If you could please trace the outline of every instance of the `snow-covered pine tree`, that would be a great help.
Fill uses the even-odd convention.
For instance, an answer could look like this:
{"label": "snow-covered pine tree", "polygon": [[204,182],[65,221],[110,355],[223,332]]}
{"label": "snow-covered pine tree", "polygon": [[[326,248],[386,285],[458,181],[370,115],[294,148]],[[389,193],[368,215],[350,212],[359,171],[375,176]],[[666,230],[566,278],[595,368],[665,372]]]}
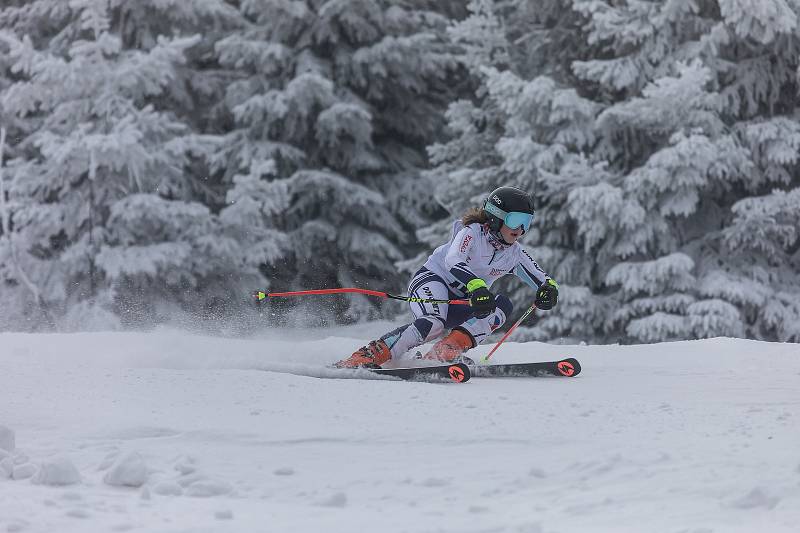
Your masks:
{"label": "snow-covered pine tree", "polygon": [[[459,3],[428,0],[356,0],[264,1],[247,0],[240,2],[240,10],[248,20],[248,30],[231,35],[216,45],[220,63],[241,75],[229,86],[226,101],[236,122],[217,158],[217,168],[233,184],[222,216],[230,228],[253,247],[252,259],[261,263],[271,289],[355,286],[390,289],[403,286],[405,275],[398,275],[395,263],[419,249],[412,231],[428,223],[440,207],[429,198],[429,185],[419,174],[428,165],[424,148],[442,131],[444,107],[461,85],[460,64],[445,35],[448,18],[459,14]],[[355,320],[379,316],[377,302],[357,296],[338,301],[330,314]],[[304,300],[296,303],[318,305],[320,300]]]}
{"label": "snow-covered pine tree", "polygon": [[[575,74],[594,85],[598,95],[623,94],[599,114],[596,124],[600,141],[593,153],[609,163],[610,179],[573,190],[566,205],[588,250],[608,260],[607,285],[621,287],[615,299],[622,303],[608,326],[620,327],[628,340],[649,341],[722,335],[798,341],[798,309],[797,240],[785,232],[795,218],[786,211],[800,182],[797,176],[797,73],[800,44],[796,7],[781,0],[756,2],[723,1],[610,4],[603,2],[575,1],[575,8],[589,19],[589,39],[605,45],[607,57],[574,63]],[[607,237],[590,246],[588,236],[605,226]],[[597,201],[612,190],[619,202]],[[592,193],[594,187],[611,187],[602,197]],[[775,187],[784,191],[762,199]],[[771,248],[771,255],[760,255],[762,247]],[[748,227],[755,219],[762,225],[757,229]],[[765,236],[763,243],[756,243],[759,233]]]}
{"label": "snow-covered pine tree", "polygon": [[[209,209],[194,200],[198,186],[188,168],[194,159],[214,149],[213,139],[197,137],[173,111],[187,93],[182,72],[186,51],[201,40],[166,22],[184,15],[194,27],[237,14],[221,1],[192,2],[192,8],[172,10],[163,2],[128,3],[102,0],[40,0],[0,11],[0,21],[7,23],[1,38],[9,53],[14,82],[2,92],[2,116],[15,118],[17,131],[8,145],[11,155],[4,176],[9,235],[1,243],[3,256],[15,256],[16,270],[4,270],[3,291],[12,290],[46,306],[62,327],[112,327],[121,321],[136,324],[151,323],[162,305],[189,308],[208,301],[205,279],[223,279],[238,251]],[[172,7],[188,5],[176,1]]]}
{"label": "snow-covered pine tree", "polygon": [[[486,96],[487,91],[485,86],[486,68],[506,68],[509,63],[509,45],[505,37],[504,28],[491,0],[471,0],[467,6],[470,14],[462,21],[450,25],[448,33],[453,42],[463,49],[463,59],[477,87],[474,97],[460,99],[450,104],[446,116],[450,137],[445,142],[432,144],[428,149],[434,168],[427,173],[435,184],[435,196],[453,217],[459,215],[468,208],[479,205],[489,191],[503,183],[500,166],[501,160],[494,147],[503,133],[504,120],[495,102]],[[434,225],[421,230],[420,237],[433,246],[437,246],[448,237],[451,227],[451,216]],[[408,267],[415,268],[416,261]]]}
{"label": "snow-covered pine tree", "polygon": [[[471,16],[450,28],[453,41],[465,48],[470,70],[481,81],[474,99],[457,101],[451,105],[447,116],[452,138],[429,148],[435,167],[431,174],[440,178],[436,193],[452,215],[458,215],[467,207],[479,205],[491,189],[504,184],[516,185],[534,194],[537,212],[532,232],[521,241],[545,268],[562,283],[562,302],[557,313],[547,314],[551,330],[523,328],[523,337],[552,338],[554,328],[580,339],[592,337],[605,314],[602,299],[594,295],[585,279],[592,269],[564,238],[558,211],[548,209],[556,194],[565,199],[565,191],[545,189],[542,177],[568,166],[577,175],[589,165],[580,153],[595,142],[591,125],[599,107],[568,86],[572,76],[566,69],[586,48],[577,36],[581,31],[577,16],[570,16],[563,2],[498,2],[491,0],[472,0],[469,5]],[[534,298],[534,292],[516,280],[505,279],[496,288],[507,293],[519,304],[520,314]],[[433,243],[446,238],[449,224],[441,224],[424,235]]]}
{"label": "snow-covered pine tree", "polygon": [[[798,7],[780,0],[762,2],[722,1],[615,2],[576,0],[556,14],[546,7],[534,14],[536,25],[523,16],[525,2],[473,2],[482,8],[484,23],[491,26],[486,6],[494,6],[506,34],[535,51],[525,59],[510,54],[510,65],[483,68],[485,95],[479,105],[452,106],[450,124],[457,133],[456,140],[436,148],[439,163],[462,189],[481,180],[483,170],[536,192],[540,209],[534,237],[534,254],[562,283],[563,303],[536,326],[520,333],[534,338],[635,342],[726,335],[797,341],[798,241],[793,229],[797,197],[797,129]],[[467,140],[478,146],[471,119],[488,111],[502,131],[492,146],[480,152],[486,162],[468,169],[477,152],[466,155]],[[507,13],[496,6],[516,6]]]}
{"label": "snow-covered pine tree", "polygon": [[[428,147],[428,152],[434,167],[425,174],[433,184],[436,200],[448,211],[448,216],[418,231],[418,238],[428,244],[430,248],[438,246],[449,238],[453,220],[470,208],[481,205],[488,192],[509,181],[500,167],[502,160],[494,147],[504,132],[505,118],[494,101],[487,94],[486,82],[490,69],[509,69],[511,46],[506,36],[506,30],[494,0],[470,0],[467,5],[469,15],[460,21],[454,21],[448,28],[449,37],[462,51],[463,61],[471,76],[476,92],[450,103],[446,115],[449,137]],[[428,249],[402,264],[406,271],[413,272],[431,251]]]}
{"label": "snow-covered pine tree", "polygon": [[[52,319],[42,301],[39,289],[31,282],[19,260],[19,249],[13,229],[12,214],[15,207],[15,199],[9,192],[11,181],[8,177],[11,172],[4,167],[14,158],[15,151],[12,141],[22,136],[21,121],[14,114],[7,111],[3,105],[2,96],[18,77],[12,70],[14,62],[10,54],[10,46],[0,38],[0,293],[5,304],[0,311],[0,329],[18,328],[24,327],[26,319],[35,321],[52,323]],[[24,0],[10,0],[0,12],[0,32],[6,32],[17,24],[20,12],[25,4]],[[38,33],[28,33],[29,38],[37,39]],[[46,26],[43,26],[36,31],[45,31]]]}

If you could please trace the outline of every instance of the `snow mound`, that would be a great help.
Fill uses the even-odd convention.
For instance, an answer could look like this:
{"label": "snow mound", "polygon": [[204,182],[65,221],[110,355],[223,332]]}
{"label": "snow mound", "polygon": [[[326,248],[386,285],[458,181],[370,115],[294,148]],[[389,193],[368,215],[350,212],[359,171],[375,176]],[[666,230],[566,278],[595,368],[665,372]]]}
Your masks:
{"label": "snow mound", "polygon": [[760,487],[754,487],[749,493],[734,501],[732,506],[741,509],[748,509],[763,508],[771,510],[780,502],[781,498],[769,493]]}
{"label": "snow mound", "polygon": [[67,457],[58,457],[41,463],[38,471],[32,480],[33,483],[54,486],[63,486],[76,484],[81,482],[81,477],[79,472],[73,463]]}
{"label": "snow mound", "polygon": [[146,483],[148,478],[148,468],[142,456],[137,452],[130,452],[117,460],[110,468],[104,477],[104,482],[109,485],[116,486],[140,487]]}
{"label": "snow mound", "polygon": [[12,476],[14,466],[14,462],[12,456],[7,456],[5,457],[0,457],[0,479],[4,478],[8,478]]}
{"label": "snow mound", "polygon": [[26,479],[33,477],[37,472],[37,467],[32,463],[27,462],[19,465],[15,465],[13,469],[11,477],[15,480],[19,480]]}
{"label": "snow mound", "polygon": [[183,494],[183,490],[181,486],[175,482],[169,481],[160,481],[154,485],[152,491],[157,494],[167,496],[179,496]]}
{"label": "snow mound", "polygon": [[343,492],[336,492],[329,497],[317,503],[318,506],[326,507],[343,508],[347,506],[348,499],[346,494]]}
{"label": "snow mound", "polygon": [[21,520],[12,520],[7,526],[6,531],[9,533],[16,533],[24,530],[30,525],[29,522]]}
{"label": "snow mound", "polygon": [[225,482],[213,480],[200,480],[189,485],[185,492],[186,495],[192,497],[200,497],[200,498],[224,495],[231,493],[233,489],[231,485]]}
{"label": "snow mound", "polygon": [[15,448],[15,435],[14,431],[9,428],[4,426],[0,426],[0,451],[12,452]]}
{"label": "snow mound", "polygon": [[184,475],[189,475],[195,473],[197,469],[194,458],[190,456],[185,456],[178,459],[175,464],[173,468],[181,474]]}
{"label": "snow mound", "polygon": [[220,511],[216,511],[215,514],[215,518],[219,520],[229,520],[233,519],[233,512],[230,510],[222,510]]}

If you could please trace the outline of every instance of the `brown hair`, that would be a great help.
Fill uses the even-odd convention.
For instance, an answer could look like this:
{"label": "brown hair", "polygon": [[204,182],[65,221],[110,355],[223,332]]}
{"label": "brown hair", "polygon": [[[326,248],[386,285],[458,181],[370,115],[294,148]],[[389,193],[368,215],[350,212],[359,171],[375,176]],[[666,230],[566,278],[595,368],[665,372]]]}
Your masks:
{"label": "brown hair", "polygon": [[475,207],[470,208],[463,214],[461,219],[464,226],[468,226],[469,224],[476,223],[484,224],[488,222],[488,217],[485,211],[481,208]]}

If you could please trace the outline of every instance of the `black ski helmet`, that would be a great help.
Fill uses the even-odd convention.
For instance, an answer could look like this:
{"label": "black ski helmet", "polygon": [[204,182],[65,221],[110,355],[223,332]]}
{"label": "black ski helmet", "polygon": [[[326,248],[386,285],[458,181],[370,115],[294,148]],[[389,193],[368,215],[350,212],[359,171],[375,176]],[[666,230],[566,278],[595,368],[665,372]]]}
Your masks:
{"label": "black ski helmet", "polygon": [[526,192],[518,188],[509,186],[503,186],[494,190],[488,197],[484,203],[483,209],[487,216],[490,230],[498,233],[505,221],[506,214],[514,212],[525,213],[534,215],[533,201],[530,195]]}

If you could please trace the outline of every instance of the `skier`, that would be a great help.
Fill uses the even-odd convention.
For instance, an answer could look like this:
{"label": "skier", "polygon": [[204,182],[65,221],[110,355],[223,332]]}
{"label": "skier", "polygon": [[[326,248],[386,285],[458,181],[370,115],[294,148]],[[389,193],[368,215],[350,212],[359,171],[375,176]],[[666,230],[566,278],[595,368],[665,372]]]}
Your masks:
{"label": "skier", "polygon": [[519,188],[504,186],[493,191],[485,201],[482,208],[472,208],[453,224],[450,241],[434,250],[425,263],[415,274],[409,283],[408,292],[411,297],[440,300],[469,298],[470,306],[435,303],[409,303],[415,320],[388,333],[358,350],[349,357],[334,364],[338,368],[376,368],[390,360],[400,358],[411,349],[441,336],[447,330],[452,330],[434,345],[423,357],[444,362],[455,361],[465,352],[481,343],[496,329],[503,325],[512,312],[514,304],[504,295],[491,293],[490,288],[494,281],[511,272],[537,291],[535,302],[538,309],[551,310],[558,302],[558,283],[549,277],[517,241],[529,228],[535,215],[531,196]]}

